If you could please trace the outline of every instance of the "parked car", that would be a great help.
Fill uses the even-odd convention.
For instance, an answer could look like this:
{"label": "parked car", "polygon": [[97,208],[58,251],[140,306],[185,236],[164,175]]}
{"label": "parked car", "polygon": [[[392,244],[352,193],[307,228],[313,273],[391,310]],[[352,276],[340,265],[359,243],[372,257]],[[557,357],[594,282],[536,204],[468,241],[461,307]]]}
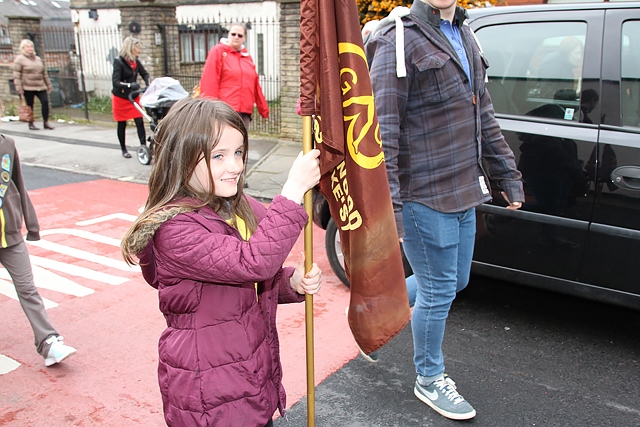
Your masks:
{"label": "parked car", "polygon": [[[487,85],[503,134],[513,151],[524,182],[526,200],[521,210],[507,210],[498,186],[492,181],[493,201],[477,207],[477,233],[472,272],[517,283],[633,308],[640,309],[640,147],[640,3],[630,2],[583,3],[496,7],[470,10],[469,25],[474,29],[489,64]],[[340,274],[341,256],[339,238],[323,197],[316,192],[313,221],[327,230],[327,252],[334,271],[345,282],[344,269]]]}

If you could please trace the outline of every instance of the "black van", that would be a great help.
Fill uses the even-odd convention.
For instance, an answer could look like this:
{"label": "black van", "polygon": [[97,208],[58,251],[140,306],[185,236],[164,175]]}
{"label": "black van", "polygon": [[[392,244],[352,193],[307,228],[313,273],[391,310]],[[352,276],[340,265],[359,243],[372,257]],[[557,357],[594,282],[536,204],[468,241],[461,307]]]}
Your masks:
{"label": "black van", "polygon": [[[508,210],[497,186],[493,185],[494,201],[477,207],[477,234],[472,272],[479,274],[628,307],[640,309],[640,3],[624,2],[567,4],[494,7],[470,10],[469,24],[474,30],[489,64],[487,84],[502,131],[513,151],[524,182],[526,201],[519,211]],[[339,237],[322,196],[315,194],[314,222],[327,230],[327,252],[334,272],[348,285],[341,263]]]}
{"label": "black van", "polygon": [[477,208],[478,223],[473,271],[480,274],[640,309],[640,3],[602,3],[499,7],[470,10],[469,24],[474,30],[489,64],[487,84],[502,131],[513,151],[524,182],[526,202],[520,211],[506,210],[498,189],[494,186],[494,201]]}

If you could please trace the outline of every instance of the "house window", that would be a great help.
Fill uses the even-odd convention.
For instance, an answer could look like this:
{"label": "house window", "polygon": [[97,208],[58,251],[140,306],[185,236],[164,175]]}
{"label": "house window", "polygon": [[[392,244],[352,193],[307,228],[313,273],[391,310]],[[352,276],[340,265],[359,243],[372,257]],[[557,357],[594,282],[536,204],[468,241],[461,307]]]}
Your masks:
{"label": "house window", "polygon": [[265,75],[264,68],[264,34],[260,33],[261,34],[257,34],[257,59],[256,57],[257,65],[257,70],[259,75]]}
{"label": "house window", "polygon": [[11,47],[11,39],[9,35],[8,27],[4,26],[5,25],[0,25],[0,45],[3,45]]}
{"label": "house window", "polygon": [[75,50],[75,40],[74,29],[71,27],[60,27],[56,26],[46,27],[42,26],[41,30],[44,46],[46,52],[67,52],[71,50]]}
{"label": "house window", "polygon": [[217,44],[222,36],[221,27],[217,24],[206,24],[202,25],[179,25],[181,60],[182,63],[190,63],[205,62],[208,51]]}
{"label": "house window", "polygon": [[[3,62],[7,63],[12,61],[14,57],[12,50],[11,39],[9,35],[8,27],[0,24],[0,63]],[[12,91],[11,94],[17,94],[17,92]],[[12,80],[10,80],[10,84],[12,84]]]}

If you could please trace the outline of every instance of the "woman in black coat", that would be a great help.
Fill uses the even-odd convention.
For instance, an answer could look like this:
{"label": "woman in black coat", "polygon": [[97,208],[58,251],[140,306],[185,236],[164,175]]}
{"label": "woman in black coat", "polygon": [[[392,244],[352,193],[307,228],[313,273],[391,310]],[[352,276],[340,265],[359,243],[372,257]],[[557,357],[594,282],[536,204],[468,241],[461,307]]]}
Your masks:
{"label": "woman in black coat", "polygon": [[[118,138],[122,151],[123,158],[131,158],[131,154],[128,153],[125,143],[125,132],[127,120],[133,119],[136,125],[138,135],[141,145],[146,145],[146,136],[144,124],[141,114],[128,99],[128,95],[133,91],[139,90],[140,86],[137,82],[138,74],[142,77],[146,85],[149,86],[149,75],[138,58],[141,47],[140,41],[132,37],[127,37],[124,41],[118,57],[114,60],[114,66],[112,78],[113,86],[112,95],[112,108],[114,119],[118,124],[117,131]],[[133,100],[139,104],[140,97],[138,96]]]}

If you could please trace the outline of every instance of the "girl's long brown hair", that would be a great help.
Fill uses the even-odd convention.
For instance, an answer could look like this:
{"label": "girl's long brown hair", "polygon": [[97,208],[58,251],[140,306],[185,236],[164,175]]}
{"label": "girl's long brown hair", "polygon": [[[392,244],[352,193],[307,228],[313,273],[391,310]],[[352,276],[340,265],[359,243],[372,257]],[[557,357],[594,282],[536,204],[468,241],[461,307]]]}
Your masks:
{"label": "girl's long brown hair", "polygon": [[246,166],[248,151],[248,134],[241,117],[226,103],[205,98],[186,98],[173,105],[168,113],[160,122],[156,130],[153,153],[153,165],[149,180],[149,195],[143,211],[123,237],[121,247],[124,259],[130,264],[135,264],[133,247],[138,247],[134,243],[136,233],[142,226],[159,221],[157,214],[169,208],[180,207],[195,210],[208,205],[225,218],[235,221],[236,214],[243,219],[252,234],[257,227],[257,221],[248,201],[243,195],[244,173],[240,178],[236,195],[229,198],[222,198],[215,195],[215,184],[209,173],[209,187],[212,191],[205,193],[199,192],[188,183],[199,161],[204,158],[209,170],[212,150],[218,143],[223,130],[227,125],[242,133],[244,150],[243,161]]}

